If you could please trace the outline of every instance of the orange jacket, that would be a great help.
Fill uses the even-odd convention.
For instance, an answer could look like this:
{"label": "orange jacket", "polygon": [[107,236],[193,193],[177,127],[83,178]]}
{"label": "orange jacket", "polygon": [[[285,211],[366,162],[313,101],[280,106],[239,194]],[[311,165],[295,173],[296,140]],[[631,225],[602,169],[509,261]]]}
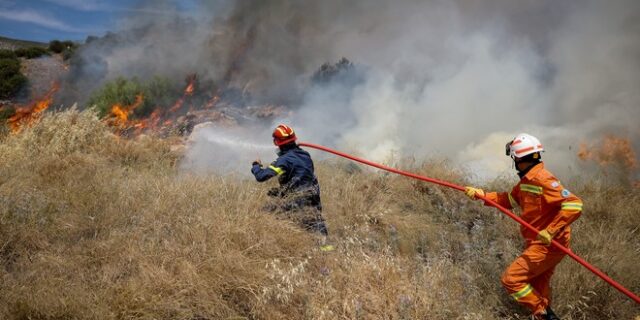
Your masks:
{"label": "orange jacket", "polygon": [[[548,171],[544,168],[544,164],[540,163],[532,168],[509,193],[505,192],[491,192],[486,194],[487,198],[496,202],[505,208],[514,209],[519,206],[521,210],[521,218],[539,231],[546,229],[552,234],[556,240],[567,243],[570,236],[570,224],[580,216],[583,205],[581,199],[563,187],[559,181]],[[536,240],[537,234],[522,226],[521,233],[528,243]]]}

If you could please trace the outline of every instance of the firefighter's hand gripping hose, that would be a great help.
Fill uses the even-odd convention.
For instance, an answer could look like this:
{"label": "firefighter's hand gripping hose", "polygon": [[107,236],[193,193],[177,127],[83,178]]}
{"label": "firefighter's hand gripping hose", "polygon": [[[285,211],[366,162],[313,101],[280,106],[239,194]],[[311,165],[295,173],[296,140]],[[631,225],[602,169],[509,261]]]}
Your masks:
{"label": "firefighter's hand gripping hose", "polygon": [[[386,166],[357,157],[341,152],[319,145],[302,142],[298,145],[312,148],[337,155],[354,161],[394,173],[455,189],[464,192],[466,188],[452,183],[418,175]],[[630,298],[640,305],[640,298],[630,291],[595,267],[590,264],[567,248],[563,246],[554,240],[551,240],[551,244],[565,253],[587,269]],[[538,234],[539,231],[510,211],[494,201],[488,199],[481,195],[475,194],[478,198],[484,200],[514,220],[528,229]]]}

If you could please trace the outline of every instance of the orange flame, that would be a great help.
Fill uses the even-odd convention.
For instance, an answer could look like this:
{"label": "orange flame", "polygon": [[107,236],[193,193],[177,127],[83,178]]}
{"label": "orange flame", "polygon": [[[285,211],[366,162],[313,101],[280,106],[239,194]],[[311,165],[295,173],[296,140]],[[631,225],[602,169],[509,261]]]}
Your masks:
{"label": "orange flame", "polygon": [[211,98],[205,106],[205,109],[209,109],[213,108],[217,104],[220,99],[221,98],[217,95],[215,95],[212,99]]}
{"label": "orange flame", "polygon": [[159,109],[155,109],[148,118],[144,119],[141,120],[135,123],[132,127],[136,129],[136,134],[140,134],[143,130],[147,129],[152,130],[156,130],[161,117]]}
{"label": "orange flame", "polygon": [[184,102],[184,97],[181,97],[169,110],[169,111],[173,113],[174,112],[178,111],[182,106]]}
{"label": "orange flame", "polygon": [[37,101],[32,105],[28,107],[22,107],[18,108],[13,116],[9,118],[7,122],[10,126],[13,133],[17,133],[26,125],[31,125],[40,118],[42,112],[44,112],[51,104],[53,100],[53,95],[58,91],[60,87],[58,82],[54,82],[49,90],[41,99]]}
{"label": "orange flame", "polygon": [[132,126],[128,124],[129,120],[129,114],[143,103],[145,97],[141,94],[137,94],[135,102],[129,106],[123,106],[119,104],[114,104],[111,109],[111,119],[109,122],[112,126],[123,127]]}
{"label": "orange flame", "polygon": [[184,91],[184,96],[192,96],[195,90],[195,83],[197,78],[197,74],[191,74],[187,76],[187,80],[188,84]]}
{"label": "orange flame", "polygon": [[596,162],[603,167],[615,164],[619,164],[628,169],[633,169],[637,168],[637,161],[636,154],[629,139],[622,138],[611,135],[608,135],[604,137],[599,146],[589,146],[585,143],[581,143],[578,156],[581,160],[586,161],[590,160]]}
{"label": "orange flame", "polygon": [[186,96],[189,96],[193,94],[195,89],[194,84],[194,80],[192,80],[188,85],[185,90],[184,93]]}
{"label": "orange flame", "polygon": [[177,100],[175,104],[168,110],[173,113],[177,111],[182,108],[183,105],[186,97],[191,96],[194,94],[195,90],[195,83],[197,78],[197,74],[192,74],[187,77],[187,81],[188,83],[185,89],[182,97]]}

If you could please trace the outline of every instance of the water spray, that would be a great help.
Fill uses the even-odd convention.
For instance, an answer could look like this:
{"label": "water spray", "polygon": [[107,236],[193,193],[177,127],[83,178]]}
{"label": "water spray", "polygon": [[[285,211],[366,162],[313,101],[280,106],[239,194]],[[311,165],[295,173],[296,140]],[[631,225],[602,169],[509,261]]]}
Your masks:
{"label": "water spray", "polygon": [[254,149],[267,150],[271,150],[275,148],[271,145],[252,143],[242,139],[236,138],[227,137],[216,134],[209,134],[209,133],[204,136],[208,142],[235,148]]}
{"label": "water spray", "polygon": [[[358,162],[387,171],[420,180],[444,186],[464,192],[465,188],[461,186],[448,182],[418,175],[393,168],[357,157],[338,151],[319,145],[301,142],[299,145],[308,147],[330,153]],[[563,246],[555,240],[551,240],[551,244],[562,251],[590,271],[627,296],[640,305],[640,298],[629,290],[605,274],[594,266],[590,264],[567,248]],[[477,195],[475,196],[485,201],[499,210],[526,228],[538,234],[540,232],[509,210],[501,206],[497,203],[483,196]]]}

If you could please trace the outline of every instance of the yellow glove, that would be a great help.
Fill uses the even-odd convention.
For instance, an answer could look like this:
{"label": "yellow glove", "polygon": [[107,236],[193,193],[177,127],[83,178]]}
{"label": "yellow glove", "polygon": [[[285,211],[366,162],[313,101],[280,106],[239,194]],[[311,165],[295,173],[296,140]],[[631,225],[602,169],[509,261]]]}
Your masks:
{"label": "yellow glove", "polygon": [[540,231],[537,236],[537,239],[543,243],[544,245],[549,246],[554,236],[554,235],[549,232],[545,229],[545,230]]}
{"label": "yellow glove", "polygon": [[465,194],[470,198],[473,200],[477,199],[476,195],[479,195],[484,197],[485,195],[484,191],[481,189],[468,186],[466,186],[465,189]]}

